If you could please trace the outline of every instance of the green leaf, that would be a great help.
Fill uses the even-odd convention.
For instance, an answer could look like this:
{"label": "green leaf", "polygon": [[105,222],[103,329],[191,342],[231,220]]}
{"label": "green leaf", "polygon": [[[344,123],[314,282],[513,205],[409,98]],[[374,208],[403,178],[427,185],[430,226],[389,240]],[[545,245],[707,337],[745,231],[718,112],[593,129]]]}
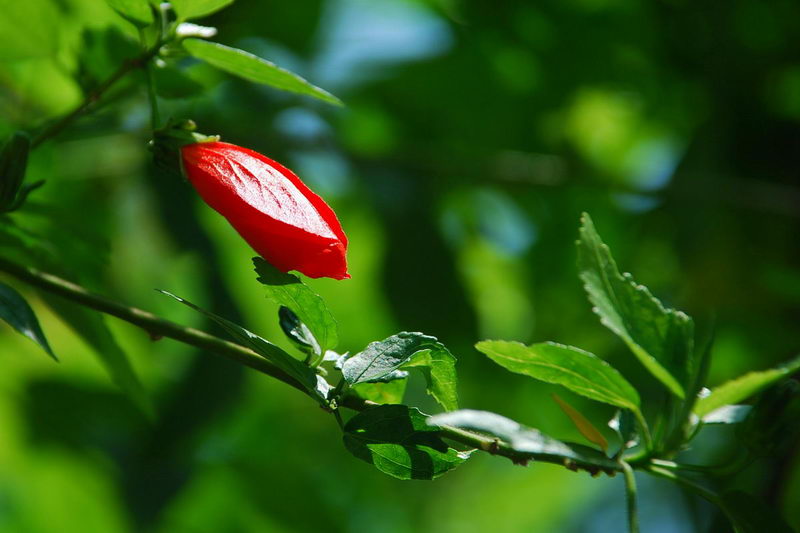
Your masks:
{"label": "green leaf", "polygon": [[428,392],[447,410],[456,409],[458,404],[456,384],[455,357],[436,338],[415,332],[401,332],[386,339],[369,344],[363,351],[346,360],[342,367],[342,374],[350,385],[378,381],[398,370],[406,368],[416,368],[422,371],[426,378]]}
{"label": "green leaf", "polygon": [[353,389],[358,396],[366,400],[381,404],[401,404],[403,400],[407,384],[407,379],[397,379],[389,382],[367,383],[362,383],[354,386]]}
{"label": "green leaf", "polygon": [[[738,442],[744,444],[757,457],[763,457],[779,455],[785,448],[795,443],[800,435],[800,426],[797,422],[800,418],[800,382],[790,379],[786,379],[763,392],[753,406],[744,422],[737,429]],[[706,417],[711,416],[723,408],[719,408]]]}
{"label": "green leaf", "polygon": [[335,348],[338,342],[338,334],[337,323],[322,298],[311,290],[295,275],[281,272],[260,257],[254,257],[253,261],[259,282],[263,284],[267,292],[267,297],[279,305],[289,308],[308,329],[315,339],[317,355],[323,355],[327,350]]}
{"label": "green leaf", "polygon": [[228,320],[203,309],[186,300],[166,291],[160,290],[162,294],[169,296],[213,320],[226,330],[237,342],[252,349],[256,353],[273,363],[282,370],[302,384],[321,403],[325,404],[327,400],[327,383],[321,384],[314,370],[302,362],[296,359],[275,345],[244,328]]}
{"label": "green leaf", "polygon": [[291,341],[303,352],[311,356],[315,354],[320,354],[321,350],[316,339],[309,329],[292,310],[281,305],[278,312],[279,318],[279,324],[286,337]]}
{"label": "green leaf", "polygon": [[512,372],[529,376],[548,383],[561,385],[573,392],[593,400],[638,412],[641,400],[636,390],[617,370],[601,359],[589,352],[573,347],[550,342],[535,344],[526,346],[518,342],[489,340],[477,343],[476,348],[502,367]]}
{"label": "green leaf", "polygon": [[138,27],[145,28],[154,22],[153,14],[148,0],[106,0],[110,7],[124,18]]}
{"label": "green leaf", "polygon": [[16,291],[6,284],[0,283],[0,318],[21,334],[30,339],[40,346],[44,351],[54,359],[57,360],[49,345],[33,310],[24,298]]}
{"label": "green leaf", "polygon": [[709,395],[699,399],[694,408],[694,414],[701,418],[713,411],[725,405],[738,403],[754,395],[778,381],[800,370],[800,355],[790,361],[773,369],[748,373],[714,388]]}
{"label": "green leaf", "polygon": [[365,410],[350,419],[344,426],[344,443],[347,449],[358,458],[373,465],[379,470],[389,475],[402,480],[415,479],[429,480],[434,479],[455,468],[468,458],[470,454],[450,448],[439,436],[438,428],[427,423],[427,417],[415,408],[410,408],[404,405],[383,405]]}
{"label": "green leaf", "polygon": [[636,446],[639,442],[639,437],[634,416],[629,410],[623,409],[617,411],[612,419],[608,421],[608,426],[616,433],[620,440],[621,445],[620,449],[620,453],[632,447]]}
{"label": "green leaf", "polygon": [[593,443],[598,445],[604,452],[608,452],[608,441],[598,429],[582,414],[562,399],[557,394],[553,394],[552,396],[561,409],[570,419],[581,434],[588,440]]}
{"label": "green leaf", "polygon": [[699,369],[693,351],[694,322],[685,313],[664,307],[644,286],[637,284],[629,274],[620,274],[608,247],[602,242],[588,214],[583,214],[578,243],[578,260],[580,275],[589,298],[602,323],[621,338],[646,368],[674,394],[682,399],[687,396],[681,383],[690,383]]}
{"label": "green leaf", "polygon": [[438,414],[430,417],[427,423],[438,426],[449,426],[486,433],[503,441],[515,451],[522,454],[530,454],[532,459],[545,457],[555,461],[560,461],[567,465],[574,464],[578,466],[611,469],[618,469],[618,464],[595,449],[554,439],[537,430],[523,426],[515,421],[491,412],[472,410],[460,410],[451,412]]}
{"label": "green leaf", "polygon": [[721,497],[721,505],[732,524],[736,533],[793,533],[793,529],[784,521],[777,509],[771,508],[754,496],[737,490],[725,493]]}
{"label": "green leaf", "polygon": [[408,369],[414,368],[420,370],[426,379],[427,391],[445,410],[451,411],[458,408],[457,377],[455,366],[456,358],[443,344],[436,342],[429,346],[427,350],[416,353],[409,362],[402,367]]}
{"label": "green leaf", "polygon": [[66,324],[93,349],[113,381],[143,412],[151,416],[153,412],[153,406],[134,370],[125,351],[120,347],[101,314],[92,310],[84,308],[56,296],[42,295],[43,299]]}
{"label": "green leaf", "polygon": [[171,0],[171,3],[177,14],[180,20],[185,20],[204,17],[222,9],[233,3],[234,0]]}
{"label": "green leaf", "polygon": [[[27,193],[21,190],[25,174],[30,147],[30,138],[23,132],[16,132],[4,146],[0,158],[0,212],[12,211],[20,205]],[[19,198],[22,193],[23,197]]]}
{"label": "green leaf", "polygon": [[307,95],[335,105],[343,105],[339,99],[322,89],[311,84],[299,76],[278,66],[271,62],[239,49],[228,47],[218,43],[191,38],[183,41],[183,45],[189,54],[208,63],[213,66],[234,75],[252,82],[268,85],[281,90]]}
{"label": "green leaf", "polygon": [[716,409],[703,417],[702,420],[703,424],[734,424],[743,422],[747,417],[751,411],[752,407],[748,405],[726,405]]}

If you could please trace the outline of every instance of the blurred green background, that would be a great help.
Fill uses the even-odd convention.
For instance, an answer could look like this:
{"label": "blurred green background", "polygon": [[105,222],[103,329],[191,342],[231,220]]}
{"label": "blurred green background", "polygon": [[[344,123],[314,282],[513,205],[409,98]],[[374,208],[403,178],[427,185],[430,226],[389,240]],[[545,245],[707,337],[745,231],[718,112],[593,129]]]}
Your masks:
{"label": "blurred green background", "polygon": [[[217,41],[264,56],[344,99],[343,109],[240,81],[184,58],[173,59],[185,76],[158,73],[165,115],[196,119],[202,131],[259,151],[288,165],[334,206],[350,238],[350,281],[312,280],[340,322],[341,351],[353,351],[399,330],[419,330],[441,338],[459,358],[461,406],[496,411],[564,439],[581,439],[550,398],[551,387],[505,372],[471,348],[478,339],[553,340],[579,346],[605,357],[645,391],[658,387],[594,317],[577,280],[574,249],[579,213],[588,210],[621,264],[668,304],[686,310],[705,326],[716,320],[712,384],[783,361],[797,352],[800,299],[800,5],[792,0],[693,1],[573,0],[466,2],[455,0],[242,0],[201,22],[218,27]],[[151,421],[112,384],[96,356],[26,285],[4,278],[31,299],[61,364],[54,364],[29,341],[0,326],[0,532],[202,532],[281,531],[380,532],[620,532],[625,525],[622,479],[593,478],[546,464],[524,469],[483,453],[436,482],[396,482],[346,453],[333,419],[291,388],[229,362],[166,339],[154,343],[142,331],[113,319],[107,320],[156,407]],[[200,202],[187,183],[158,176],[149,163],[148,106],[139,73],[111,93],[102,108],[32,154],[27,178],[48,180],[16,220],[52,241],[55,255],[74,280],[122,301],[219,334],[212,326],[152,289],[169,289],[287,346],[251,269],[251,251],[221,217]],[[34,130],[72,109],[86,92],[137,51],[135,30],[99,0],[6,0],[0,10],[0,137],[20,128]],[[728,531],[728,526],[709,506],[658,480],[640,478],[644,532]],[[758,493],[800,528],[800,445],[755,465],[736,480],[740,487]],[[705,430],[688,457],[715,463],[737,444],[730,430]],[[559,392],[602,427],[613,410]],[[435,410],[420,383],[413,382],[406,402]]]}

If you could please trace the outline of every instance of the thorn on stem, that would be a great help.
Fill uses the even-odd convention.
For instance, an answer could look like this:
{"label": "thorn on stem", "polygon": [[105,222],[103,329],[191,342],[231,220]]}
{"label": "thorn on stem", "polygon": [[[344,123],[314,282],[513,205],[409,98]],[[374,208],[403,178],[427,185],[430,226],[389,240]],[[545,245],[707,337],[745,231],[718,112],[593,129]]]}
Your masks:
{"label": "thorn on stem", "polygon": [[486,451],[491,454],[494,455],[498,453],[500,448],[500,443],[499,439],[493,439],[488,445]]}
{"label": "thorn on stem", "polygon": [[527,467],[530,461],[530,458],[513,457],[515,458],[511,458],[513,464],[518,465],[523,467]]}

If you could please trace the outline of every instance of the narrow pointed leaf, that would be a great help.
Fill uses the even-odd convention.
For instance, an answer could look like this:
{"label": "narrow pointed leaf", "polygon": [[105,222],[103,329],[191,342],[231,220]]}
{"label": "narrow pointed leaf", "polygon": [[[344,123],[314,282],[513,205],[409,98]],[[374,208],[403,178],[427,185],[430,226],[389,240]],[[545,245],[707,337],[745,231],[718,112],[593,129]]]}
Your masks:
{"label": "narrow pointed leaf", "polygon": [[694,410],[695,414],[701,418],[724,405],[738,403],[754,395],[780,380],[795,373],[800,371],[800,355],[784,364],[772,369],[748,373],[714,388],[709,395],[698,400]]}
{"label": "narrow pointed leaf", "polygon": [[303,352],[312,355],[321,353],[321,349],[316,339],[309,329],[291,309],[280,305],[278,314],[279,316],[279,324],[287,338],[291,341]]}
{"label": "narrow pointed leaf", "polygon": [[431,480],[440,476],[461,464],[469,457],[469,453],[461,452],[449,447],[439,436],[437,427],[429,425],[426,421],[427,417],[418,410],[402,405],[384,405],[364,410],[345,423],[343,440],[347,449],[358,458],[373,465],[382,472],[402,480],[415,479]]}
{"label": "narrow pointed leaf", "polygon": [[546,435],[538,430],[526,427],[513,420],[491,412],[472,410],[459,410],[451,412],[438,414],[430,417],[427,423],[438,426],[450,426],[485,433],[495,437],[509,445],[516,452],[531,455],[531,459],[546,458],[555,462],[562,462],[566,465],[573,464],[588,468],[618,469],[618,464],[600,452],[590,447],[560,441]]}
{"label": "narrow pointed leaf", "polygon": [[189,54],[219,69],[249,81],[267,85],[282,90],[310,96],[335,105],[342,105],[341,101],[336,97],[320,88],[313,85],[301,77],[270,62],[245,51],[205,40],[191,38],[183,41],[183,46]]}
{"label": "narrow pointed leaf", "polygon": [[608,441],[596,427],[582,414],[562,399],[556,394],[552,394],[553,398],[562,410],[571,420],[575,426],[584,437],[591,442],[598,445],[606,453],[608,449]]}
{"label": "narrow pointed leaf", "polygon": [[638,411],[640,404],[640,399],[636,390],[617,370],[601,359],[589,352],[573,347],[550,342],[535,344],[528,346],[512,341],[482,341],[476,344],[476,349],[483,353],[499,365],[512,372],[529,376],[548,383],[561,385],[573,392],[593,400],[623,408]]}
{"label": "narrow pointed leaf", "polygon": [[327,350],[335,348],[338,342],[338,330],[336,321],[321,297],[315,293],[296,276],[292,274],[281,272],[261,258],[256,256],[253,260],[258,278],[266,290],[267,297],[279,305],[290,309],[300,321],[311,333],[316,344],[315,351],[318,355],[324,354]]}
{"label": "narrow pointed leaf", "polygon": [[637,445],[639,441],[639,437],[634,416],[629,410],[618,410],[612,419],[608,422],[608,426],[616,433],[620,440],[621,446],[620,452]]}
{"label": "narrow pointed leaf", "polygon": [[682,384],[691,382],[698,371],[698,363],[693,355],[694,327],[692,319],[682,312],[666,308],[642,285],[637,284],[629,274],[620,273],[607,245],[602,242],[589,216],[584,213],[578,243],[578,260],[580,275],[589,298],[602,323],[622,339],[645,367],[674,394],[680,398],[685,398],[686,393]]}
{"label": "narrow pointed leaf", "polygon": [[326,388],[320,384],[316,372],[304,363],[294,358],[277,346],[244,328],[224,318],[205,310],[178,296],[162,290],[160,292],[197,311],[216,322],[222,327],[238,342],[248,347],[258,354],[272,362],[283,371],[296,379],[320,401],[327,400],[322,389]]}
{"label": "narrow pointed leaf", "polygon": [[701,419],[704,424],[734,424],[743,422],[747,418],[753,408],[748,405],[725,405],[710,412]]}
{"label": "narrow pointed leaf", "polygon": [[0,318],[7,323],[18,332],[36,343],[49,355],[57,361],[57,358],[50,347],[33,310],[22,295],[6,284],[0,283]]}
{"label": "narrow pointed leaf", "polygon": [[21,190],[25,175],[30,147],[30,138],[23,132],[15,132],[11,138],[7,141],[0,153],[0,212],[12,211],[21,203],[20,198]]}

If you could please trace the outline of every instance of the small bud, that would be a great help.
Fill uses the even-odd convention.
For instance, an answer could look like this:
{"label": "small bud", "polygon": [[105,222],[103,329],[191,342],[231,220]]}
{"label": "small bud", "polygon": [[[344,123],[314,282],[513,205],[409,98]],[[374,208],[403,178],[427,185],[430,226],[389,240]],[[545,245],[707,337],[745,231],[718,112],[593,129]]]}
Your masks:
{"label": "small bud", "polygon": [[296,270],[312,278],[327,277],[338,279],[348,279],[346,260],[347,238],[333,210],[289,169],[259,153],[231,144],[219,142],[200,142],[185,145],[180,149],[184,174],[207,204],[225,217],[254,250],[277,269],[285,272]]}

